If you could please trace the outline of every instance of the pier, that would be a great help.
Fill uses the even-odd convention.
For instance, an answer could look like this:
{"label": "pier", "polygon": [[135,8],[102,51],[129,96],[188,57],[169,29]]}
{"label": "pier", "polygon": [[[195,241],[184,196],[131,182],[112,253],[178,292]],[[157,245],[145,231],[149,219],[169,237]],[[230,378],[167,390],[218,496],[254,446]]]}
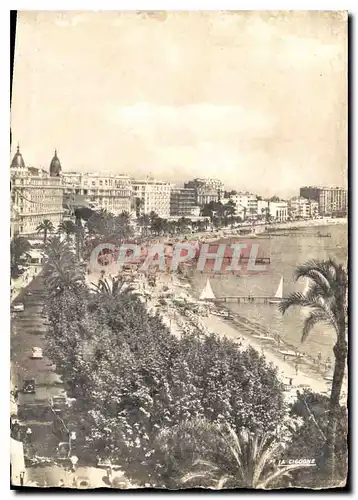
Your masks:
{"label": "pier", "polygon": [[[255,264],[270,264],[270,257],[256,257],[254,261]],[[221,260],[225,263],[231,264],[232,258],[232,256],[226,256],[224,255]],[[241,254],[239,261],[240,262],[247,263],[251,260],[249,256],[242,256]],[[215,257],[211,257],[209,256],[205,259],[209,262],[215,260]],[[195,261],[199,261],[199,257],[195,257]]]}
{"label": "pier", "polygon": [[283,298],[279,299],[273,296],[225,296],[223,297],[207,298],[206,300],[216,303],[226,303],[230,302],[248,304],[248,303],[269,304],[274,304],[272,305],[279,304]]}

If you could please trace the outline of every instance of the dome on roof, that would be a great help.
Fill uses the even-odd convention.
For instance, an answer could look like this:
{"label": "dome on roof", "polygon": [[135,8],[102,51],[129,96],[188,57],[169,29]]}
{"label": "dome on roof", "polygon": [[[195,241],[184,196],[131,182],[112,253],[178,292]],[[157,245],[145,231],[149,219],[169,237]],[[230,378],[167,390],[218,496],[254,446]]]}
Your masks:
{"label": "dome on roof", "polygon": [[57,151],[55,150],[54,156],[50,164],[50,175],[53,176],[59,176],[61,171],[61,164],[59,159],[57,155]]}
{"label": "dome on roof", "polygon": [[17,147],[17,151],[15,154],[11,163],[11,168],[26,168],[25,165],[25,163],[19,149],[19,144]]}

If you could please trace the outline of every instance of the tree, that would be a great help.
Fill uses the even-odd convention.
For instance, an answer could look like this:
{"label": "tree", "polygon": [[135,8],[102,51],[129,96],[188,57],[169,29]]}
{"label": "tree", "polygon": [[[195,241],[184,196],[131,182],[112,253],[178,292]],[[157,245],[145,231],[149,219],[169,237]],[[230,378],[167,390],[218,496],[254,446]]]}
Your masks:
{"label": "tree", "polygon": [[177,222],[177,226],[178,232],[183,233],[188,232],[188,226],[191,226],[191,220],[183,216],[184,217],[180,217]]}
{"label": "tree", "polygon": [[114,278],[110,281],[106,279],[100,279],[98,285],[92,283],[95,291],[103,296],[104,295],[110,297],[118,297],[124,293],[130,293],[133,289],[133,287],[129,286],[122,280],[118,278]]}
{"label": "tree", "polygon": [[[282,441],[278,441],[274,434],[262,434],[251,432],[246,429],[236,432],[231,426],[226,423],[219,426],[203,422],[198,424],[207,428],[207,443],[201,442],[203,457],[196,460],[192,465],[192,470],[182,477],[182,483],[189,486],[206,486],[214,489],[235,488],[265,489],[277,485],[279,480],[290,475],[295,468],[302,468],[302,466],[288,466],[278,468],[278,461],[284,450],[284,445]],[[215,447],[213,451],[212,447],[213,443]]]}
{"label": "tree", "polygon": [[141,213],[141,209],[143,208],[145,204],[145,200],[143,198],[137,197],[136,197],[134,201],[134,207],[137,219],[139,216],[140,218]]}
{"label": "tree", "polygon": [[[314,393],[308,389],[302,392],[297,391],[297,398],[291,406],[290,411],[290,416],[300,420],[301,422],[294,434],[294,438],[289,444],[285,452],[285,459],[296,459],[299,457],[307,457],[316,461],[316,466],[307,468],[294,472],[292,481],[294,485],[302,487],[314,488],[318,484],[327,485],[327,468],[321,460],[322,448],[325,445],[327,428],[329,416],[329,406],[330,402],[329,397],[321,394]],[[337,425],[335,454],[336,470],[336,477],[341,482],[345,481],[347,474],[347,417],[345,409],[341,407]]]}
{"label": "tree", "polygon": [[140,227],[141,227],[144,234],[145,235],[147,235],[149,226],[150,226],[151,221],[149,215],[147,214],[143,214],[138,217],[138,222]]}
{"label": "tree", "polygon": [[43,239],[44,243],[46,243],[48,234],[49,232],[53,232],[54,231],[54,227],[53,223],[49,219],[45,219],[37,226],[36,230],[38,233],[43,232]]}
{"label": "tree", "polygon": [[117,239],[121,241],[122,240],[128,238],[133,235],[133,231],[130,225],[130,220],[131,218],[129,212],[123,211],[123,212],[116,217],[115,216],[114,223],[114,234],[113,234],[116,238]]}
{"label": "tree", "polygon": [[159,235],[163,232],[165,231],[167,222],[166,220],[161,218],[157,216],[152,220],[151,227],[151,231],[156,234]]}
{"label": "tree", "polygon": [[310,285],[307,294],[294,293],[280,303],[279,308],[283,314],[291,307],[297,306],[309,308],[311,312],[305,320],[303,328],[301,342],[305,341],[314,326],[318,323],[325,323],[334,329],[336,334],[336,342],[333,349],[335,359],[335,363],[330,400],[329,420],[327,428],[326,453],[330,471],[331,479],[334,480],[335,472],[335,449],[337,422],[340,409],[340,397],[346,365],[347,353],[347,306],[346,302],[347,292],[347,275],[344,267],[333,260],[323,261],[310,261],[298,267],[293,275],[296,281],[301,278],[310,279]]}
{"label": "tree", "polygon": [[227,220],[231,220],[231,225],[233,222],[233,220],[236,213],[236,205],[234,201],[230,199],[226,205],[224,205],[224,215],[225,223],[227,223]]}
{"label": "tree", "polygon": [[19,236],[15,236],[11,241],[10,247],[11,265],[11,278],[17,278],[21,273],[22,275],[21,269],[26,263],[30,257],[30,251],[32,247],[28,240],[26,238]]}
{"label": "tree", "polygon": [[57,295],[67,289],[75,292],[77,290],[84,287],[84,272],[83,267],[80,266],[73,253],[65,243],[60,241],[56,236],[50,240],[45,248],[44,275],[45,284],[51,294]]}
{"label": "tree", "polygon": [[73,236],[76,232],[76,226],[73,222],[69,220],[65,220],[60,223],[58,227],[57,232],[60,236],[62,234],[66,235],[66,239],[69,239],[72,234]]}

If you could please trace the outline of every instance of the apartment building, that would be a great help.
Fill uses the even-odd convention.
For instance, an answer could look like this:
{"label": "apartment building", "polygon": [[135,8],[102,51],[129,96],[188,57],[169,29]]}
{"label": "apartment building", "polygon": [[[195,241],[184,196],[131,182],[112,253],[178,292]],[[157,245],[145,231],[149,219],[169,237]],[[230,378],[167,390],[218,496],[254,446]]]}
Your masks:
{"label": "apartment building", "polygon": [[346,213],[348,204],[347,199],[347,190],[341,187],[326,187],[310,186],[300,187],[300,196],[318,202],[318,207],[320,215],[331,215],[335,213]]}
{"label": "apartment building", "polygon": [[241,192],[230,196],[230,200],[234,202],[236,206],[236,215],[243,217],[246,219],[252,217],[256,217],[258,213],[258,202],[257,195],[252,193],[245,192]]}
{"label": "apartment building", "polygon": [[224,191],[224,185],[221,181],[217,179],[207,178],[196,178],[184,184],[184,188],[193,189],[195,190],[196,200],[196,204],[201,207],[208,203],[212,202],[216,202],[220,201],[223,197]]}
{"label": "apartment building", "polygon": [[151,179],[143,180],[138,180],[132,179],[133,198],[137,210],[137,214],[148,214],[151,212],[155,212],[159,217],[166,218],[170,216],[170,208],[171,192],[172,186],[169,182]]}
{"label": "apartment building", "polygon": [[170,216],[176,216],[189,217],[195,214],[199,215],[200,210],[196,203],[196,194],[194,189],[188,188],[174,188],[171,190],[170,201]]}
{"label": "apartment building", "polygon": [[295,197],[291,198],[288,202],[288,206],[289,214],[291,218],[313,218],[317,217],[319,210],[319,206],[318,202],[314,200],[310,200],[301,196],[299,197]]}
{"label": "apartment building", "polygon": [[26,167],[25,162],[18,146],[10,166],[11,211],[11,230],[20,235],[32,235],[36,233],[36,229],[41,222],[46,219],[51,221],[55,227],[63,220],[63,196],[64,190],[61,177],[57,176],[52,176],[45,170],[32,167]]}
{"label": "apartment building", "polygon": [[116,215],[120,214],[124,211],[131,212],[132,187],[130,178],[126,175],[118,174],[87,173],[69,172],[63,172],[62,175],[65,191],[66,199],[68,199],[73,195],[79,195],[84,198],[89,207],[97,210],[104,209]]}

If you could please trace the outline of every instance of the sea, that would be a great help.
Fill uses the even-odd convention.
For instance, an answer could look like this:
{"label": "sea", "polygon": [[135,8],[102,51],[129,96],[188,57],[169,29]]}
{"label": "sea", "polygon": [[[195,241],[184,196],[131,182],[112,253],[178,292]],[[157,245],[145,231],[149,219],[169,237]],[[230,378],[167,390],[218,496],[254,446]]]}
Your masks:
{"label": "sea", "polygon": [[[195,295],[199,296],[209,276],[212,289],[216,297],[237,295],[250,296],[274,296],[282,276],[283,278],[283,297],[293,292],[303,291],[306,286],[306,281],[294,281],[293,274],[297,266],[313,259],[324,260],[332,258],[346,267],[348,256],[348,229],[347,224],[338,224],[333,226],[300,228],[296,231],[287,231],[282,235],[277,234],[265,240],[266,250],[270,255],[270,262],[267,266],[267,272],[236,275],[229,274],[221,276],[217,273],[207,275],[194,270],[191,281]],[[324,360],[333,358],[332,348],[335,342],[335,330],[329,325],[317,324],[312,330],[307,340],[301,344],[302,329],[307,310],[300,308],[292,308],[283,315],[279,312],[276,305],[252,303],[226,303],[225,307],[242,317],[265,328],[267,334],[279,335],[284,342],[296,348],[300,353],[315,357],[320,357]],[[329,237],[319,237],[318,233],[331,235]],[[219,242],[228,242],[224,239]],[[260,239],[254,241],[260,243]]]}

